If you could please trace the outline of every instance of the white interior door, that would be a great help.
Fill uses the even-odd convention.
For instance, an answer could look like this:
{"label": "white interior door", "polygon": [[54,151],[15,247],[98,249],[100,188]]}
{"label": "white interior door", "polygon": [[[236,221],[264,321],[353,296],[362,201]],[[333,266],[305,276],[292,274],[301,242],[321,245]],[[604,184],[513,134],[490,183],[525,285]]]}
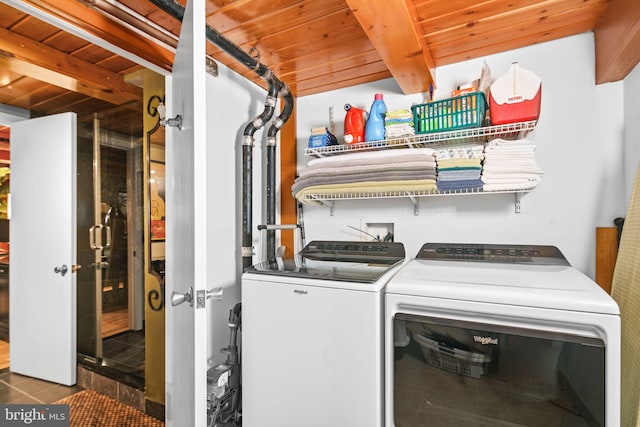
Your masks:
{"label": "white interior door", "polygon": [[194,299],[175,306],[168,305],[166,315],[166,422],[168,426],[206,426],[207,322],[206,308],[200,306],[197,295],[206,292],[206,238],[207,234],[206,187],[206,99],[205,54],[205,0],[189,0],[186,5],[172,76],[168,81],[166,92],[167,106],[167,117],[182,116],[183,121],[181,130],[167,127],[166,166],[166,291],[168,296],[188,293],[190,288]]}
{"label": "white interior door", "polygon": [[11,153],[10,286],[10,371],[66,385],[73,385],[76,381],[76,276],[73,272],[76,260],[76,115],[71,112],[52,116],[16,122],[11,126]]}

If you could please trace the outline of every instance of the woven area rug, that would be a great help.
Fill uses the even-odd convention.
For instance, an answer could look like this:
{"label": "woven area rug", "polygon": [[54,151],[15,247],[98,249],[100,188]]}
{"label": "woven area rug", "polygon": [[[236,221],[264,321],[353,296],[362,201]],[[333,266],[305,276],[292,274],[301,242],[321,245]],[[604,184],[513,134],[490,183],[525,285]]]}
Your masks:
{"label": "woven area rug", "polygon": [[68,404],[70,412],[70,427],[164,427],[165,423],[129,406],[119,402],[109,397],[98,393],[93,390],[84,390],[56,402],[58,404]]}

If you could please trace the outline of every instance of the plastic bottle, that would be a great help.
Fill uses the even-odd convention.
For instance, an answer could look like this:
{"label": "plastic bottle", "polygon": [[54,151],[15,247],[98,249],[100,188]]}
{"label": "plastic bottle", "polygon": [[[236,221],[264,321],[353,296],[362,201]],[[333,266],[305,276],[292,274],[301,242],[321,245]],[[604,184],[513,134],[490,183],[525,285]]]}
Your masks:
{"label": "plastic bottle", "polygon": [[384,118],[387,110],[383,98],[383,94],[375,94],[374,101],[371,107],[368,119],[365,128],[365,141],[370,141],[383,140],[385,137],[385,125]]}
{"label": "plastic bottle", "polygon": [[343,139],[346,144],[353,144],[360,143],[365,141],[364,135],[367,112],[361,109],[353,107],[349,104],[345,104],[343,108],[347,111],[344,122],[344,135]]}

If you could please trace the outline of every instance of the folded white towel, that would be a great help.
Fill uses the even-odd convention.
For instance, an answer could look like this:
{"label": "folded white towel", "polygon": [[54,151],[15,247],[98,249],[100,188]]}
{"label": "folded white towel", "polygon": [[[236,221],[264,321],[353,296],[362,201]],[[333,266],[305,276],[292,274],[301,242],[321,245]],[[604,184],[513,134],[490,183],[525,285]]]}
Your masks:
{"label": "folded white towel", "polygon": [[486,143],[486,146],[528,146],[532,145],[535,146],[535,142],[532,141],[525,138],[517,140],[505,140],[500,138],[496,138]]}
{"label": "folded white towel", "polygon": [[342,162],[360,161],[361,160],[373,162],[382,161],[397,162],[404,158],[415,160],[433,160],[434,150],[430,148],[406,148],[399,149],[359,152],[343,154],[337,156],[327,157],[311,160],[307,166],[338,164]]}
{"label": "folded white towel", "polygon": [[541,175],[543,174],[543,170],[536,165],[524,165],[510,164],[508,165],[488,165],[483,167],[483,174],[496,173],[531,173]]}
{"label": "folded white towel", "polygon": [[507,146],[487,146],[484,150],[485,155],[492,153],[507,153],[516,155],[522,153],[531,153],[535,152],[535,146],[515,146],[511,147]]}
{"label": "folded white towel", "polygon": [[535,161],[535,159],[484,159],[483,166],[485,169],[490,168],[495,168],[508,167],[510,168],[515,167],[531,167],[540,168]]}
{"label": "folded white towel", "polygon": [[533,173],[507,173],[503,174],[483,174],[481,179],[484,183],[501,184],[512,182],[538,181],[541,179],[541,175]]}
{"label": "folded white towel", "polygon": [[492,184],[483,184],[483,191],[499,191],[522,190],[526,190],[531,189],[537,186],[540,182],[540,180],[526,180],[528,181],[506,183]]}
{"label": "folded white towel", "polygon": [[388,139],[404,137],[409,136],[415,136],[415,128],[411,125],[393,125],[385,127],[385,137]]}
{"label": "folded white towel", "polygon": [[484,154],[484,159],[496,159],[507,160],[511,159],[515,160],[522,159],[534,159],[536,154],[532,153],[524,153],[526,152],[518,153],[493,152],[489,152]]}
{"label": "folded white towel", "polygon": [[341,164],[336,166],[328,165],[321,167],[309,167],[301,169],[298,174],[300,178],[309,176],[320,175],[324,175],[344,173],[373,172],[380,171],[382,172],[392,170],[427,170],[429,169],[436,170],[436,161],[410,161],[408,162],[387,162],[379,164],[357,164],[353,165]]}

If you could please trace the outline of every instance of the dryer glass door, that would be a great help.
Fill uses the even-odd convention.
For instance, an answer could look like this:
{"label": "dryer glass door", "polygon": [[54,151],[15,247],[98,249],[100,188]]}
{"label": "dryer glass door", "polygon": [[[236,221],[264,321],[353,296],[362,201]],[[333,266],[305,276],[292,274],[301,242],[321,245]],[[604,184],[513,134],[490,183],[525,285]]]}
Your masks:
{"label": "dryer glass door", "polygon": [[524,329],[481,323],[475,323],[398,314],[394,318],[395,359],[394,364],[394,421],[396,427],[435,425],[495,426],[500,425],[548,426],[555,425],[587,426],[604,425],[605,379],[605,344],[597,339],[530,329]]}

